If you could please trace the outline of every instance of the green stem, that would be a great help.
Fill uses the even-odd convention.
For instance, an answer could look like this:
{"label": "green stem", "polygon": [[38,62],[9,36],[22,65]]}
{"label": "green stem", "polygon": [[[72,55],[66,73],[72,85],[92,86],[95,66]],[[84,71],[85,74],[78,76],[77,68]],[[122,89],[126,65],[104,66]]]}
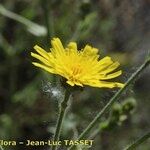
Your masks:
{"label": "green stem", "polygon": [[2,5],[0,3],[0,14],[2,14],[4,16],[19,22],[25,25],[28,29],[28,31],[36,36],[45,36],[46,32],[47,32],[45,27],[37,24],[17,14],[8,10]]}
{"label": "green stem", "polygon": [[[53,15],[53,11],[51,2],[48,0],[41,0],[41,5],[43,10],[43,14],[45,25],[47,30],[46,39],[46,47],[48,48],[50,43],[50,39],[54,37],[54,25],[53,21],[54,23]],[[55,75],[52,76],[52,81],[54,84],[55,86],[56,81],[57,83]]]}
{"label": "green stem", "polygon": [[149,132],[143,136],[136,141],[132,144],[130,145],[126,148],[123,150],[135,150],[136,147],[141,144],[146,140],[149,138],[150,138],[150,132]]}
{"label": "green stem", "polygon": [[0,144],[0,149],[3,150],[4,150],[2,146]]}
{"label": "green stem", "polygon": [[43,10],[45,23],[47,30],[47,45],[49,45],[50,41],[50,39],[54,36],[53,19],[52,10],[50,1],[46,0],[42,1],[44,0],[41,0],[41,2]]}
{"label": "green stem", "polygon": [[[56,126],[56,130],[54,136],[54,141],[59,141],[61,128],[62,127],[62,123],[64,119],[67,106],[67,103],[71,94],[71,92],[70,91],[66,89],[65,94],[64,100],[62,102],[60,107],[60,111]],[[57,149],[57,145],[52,145],[52,150],[56,150]]]}
{"label": "green stem", "polygon": [[[83,139],[98,122],[99,124],[99,120],[106,111],[112,106],[114,102],[118,100],[119,96],[124,92],[131,83],[133,83],[133,82],[140,73],[148,66],[150,62],[150,58],[148,58],[137,70],[136,72],[132,74],[130,78],[128,79],[123,88],[120,89],[110,100],[106,105],[97,115],[91,122],[87,127],[80,135],[78,139],[79,140]],[[71,150],[75,147],[74,145],[70,147],[69,150]]]}
{"label": "green stem", "polygon": [[94,131],[92,133],[88,138],[89,139],[94,140],[98,134],[99,134],[101,130],[100,131],[100,127],[99,127]]}

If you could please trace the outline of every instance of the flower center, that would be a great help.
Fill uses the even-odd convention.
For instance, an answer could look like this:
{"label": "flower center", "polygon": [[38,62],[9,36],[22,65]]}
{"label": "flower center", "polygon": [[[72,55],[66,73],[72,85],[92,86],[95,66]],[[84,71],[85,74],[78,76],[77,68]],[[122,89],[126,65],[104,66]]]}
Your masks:
{"label": "flower center", "polygon": [[79,77],[80,73],[81,75],[82,69],[80,65],[74,65],[76,66],[72,66],[71,71],[72,69],[71,73],[72,72],[70,76],[70,81],[71,79],[74,83],[74,81],[78,81],[78,79],[80,76]]}
{"label": "flower center", "polygon": [[72,76],[75,76],[81,73],[82,69],[81,69],[80,65],[76,65],[72,67]]}

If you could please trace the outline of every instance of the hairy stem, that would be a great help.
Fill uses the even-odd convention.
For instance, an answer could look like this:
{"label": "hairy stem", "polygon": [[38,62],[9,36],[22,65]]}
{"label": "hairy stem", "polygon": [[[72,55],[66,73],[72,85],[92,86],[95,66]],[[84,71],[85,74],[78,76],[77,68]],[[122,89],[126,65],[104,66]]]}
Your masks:
{"label": "hairy stem", "polygon": [[[54,136],[54,141],[59,141],[61,128],[62,127],[62,123],[64,119],[67,106],[67,103],[71,94],[71,92],[70,91],[66,89],[65,94],[64,100],[62,102],[60,107],[60,111],[57,122],[56,126],[56,130]],[[57,145],[52,145],[52,150],[56,150],[57,149]]]}
{"label": "hairy stem", "polygon": [[149,138],[150,138],[150,132],[147,133],[143,136],[137,140],[132,144],[126,147],[124,150],[135,150],[135,148],[141,144],[146,140]]}
{"label": "hairy stem", "polygon": [[[118,100],[119,96],[128,88],[131,83],[133,83],[133,82],[137,77],[150,63],[150,58],[148,58],[137,70],[136,72],[132,74],[130,78],[128,79],[123,88],[120,89],[110,100],[106,105],[97,115],[90,123],[80,135],[78,139],[79,140],[83,139],[98,122],[99,124],[99,120],[106,111],[112,106],[114,102]],[[71,150],[75,148],[75,146],[74,145],[70,147],[69,150]]]}

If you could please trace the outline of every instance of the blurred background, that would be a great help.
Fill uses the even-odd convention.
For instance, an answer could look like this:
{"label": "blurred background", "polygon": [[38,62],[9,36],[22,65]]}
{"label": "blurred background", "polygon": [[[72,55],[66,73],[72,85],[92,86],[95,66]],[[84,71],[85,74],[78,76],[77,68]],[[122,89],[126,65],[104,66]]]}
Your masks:
{"label": "blurred background", "polygon": [[[58,84],[59,80],[46,72],[34,67],[31,63],[32,59],[30,53],[36,43],[47,50],[50,48],[50,39],[54,37],[59,37],[62,41],[64,45],[70,41],[77,41],[79,49],[88,43],[98,48],[102,59],[106,54],[110,56],[115,60],[120,62],[123,75],[118,80],[125,82],[127,79],[145,59],[148,54],[150,46],[150,0],[56,0],[0,0],[0,139],[23,141],[27,139],[36,140],[44,140],[51,139],[54,131],[58,112],[58,105],[63,96],[63,88]],[[102,131],[98,133],[94,128],[91,133],[96,133],[93,147],[84,149],[99,150],[120,150],[145,133],[150,127],[150,69],[149,67],[139,76],[134,85],[131,85],[130,89],[123,94],[114,108],[103,117],[100,124],[95,128]],[[74,93],[70,102],[69,112],[66,117],[63,127],[61,139],[72,139],[77,137],[93,118],[105,105],[118,89],[101,89],[86,87],[82,91]],[[2,147],[6,150],[48,150],[48,147],[27,147],[19,145],[15,147]],[[147,141],[136,149],[138,150],[150,150],[150,141]],[[127,106],[127,112],[123,113],[113,113],[121,110],[123,105]],[[128,109],[130,104],[132,104],[131,111]],[[61,147],[60,150],[66,149],[65,147]],[[117,115],[117,119],[112,119],[116,117]]]}

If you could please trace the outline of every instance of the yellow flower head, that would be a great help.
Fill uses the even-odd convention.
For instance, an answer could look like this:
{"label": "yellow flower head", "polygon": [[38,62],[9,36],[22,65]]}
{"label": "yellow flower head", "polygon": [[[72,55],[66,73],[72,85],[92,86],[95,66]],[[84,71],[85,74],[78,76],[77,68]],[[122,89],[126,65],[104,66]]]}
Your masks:
{"label": "yellow flower head", "polygon": [[34,50],[35,49],[37,53],[31,53],[31,56],[39,60],[41,62],[33,62],[33,66],[34,65],[43,69],[50,73],[57,74],[63,77],[68,81],[66,81],[69,85],[73,86],[77,85],[78,86],[88,85],[94,87],[105,87],[109,88],[118,87],[123,87],[124,84],[116,82],[111,82],[107,81],[107,80],[115,78],[121,75],[122,71],[121,70],[113,72],[119,66],[119,62],[113,62],[110,57],[107,56],[102,59],[99,59],[98,50],[98,49],[92,47],[88,45],[87,45],[82,49],[78,52],[77,45],[75,42],[71,42],[66,46],[68,47],[64,48],[59,38],[54,38],[51,42],[52,47],[49,52],[47,52],[43,49],[37,45],[34,46]]}

